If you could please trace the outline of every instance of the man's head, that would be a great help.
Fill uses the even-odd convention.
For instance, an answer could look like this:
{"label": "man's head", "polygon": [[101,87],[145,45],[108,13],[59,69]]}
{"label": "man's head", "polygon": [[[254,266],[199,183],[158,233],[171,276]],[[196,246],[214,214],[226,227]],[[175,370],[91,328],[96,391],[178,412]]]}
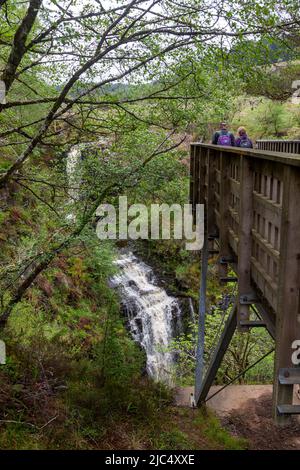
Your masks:
{"label": "man's head", "polygon": [[223,130],[227,130],[228,128],[228,126],[226,122],[224,121],[222,122],[220,122],[220,129]]}

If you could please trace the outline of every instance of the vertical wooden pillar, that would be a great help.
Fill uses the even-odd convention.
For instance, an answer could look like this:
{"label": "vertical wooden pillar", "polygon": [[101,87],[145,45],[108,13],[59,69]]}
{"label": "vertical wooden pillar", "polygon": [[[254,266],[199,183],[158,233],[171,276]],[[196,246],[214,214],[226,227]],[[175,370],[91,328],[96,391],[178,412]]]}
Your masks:
{"label": "vertical wooden pillar", "polygon": [[292,343],[296,340],[300,340],[300,319],[299,302],[300,280],[300,249],[299,245],[300,225],[300,168],[289,166],[285,166],[284,170],[283,189],[282,218],[280,232],[280,257],[278,291],[278,303],[276,321],[276,339],[275,362],[275,371],[273,397],[274,411],[275,420],[279,424],[285,424],[289,418],[285,415],[279,414],[277,405],[288,405],[292,404],[293,392],[293,385],[279,384],[279,369],[289,367],[295,367],[296,365],[292,363]]}
{"label": "vertical wooden pillar", "polygon": [[199,203],[198,196],[198,188],[199,168],[199,147],[196,146],[198,145],[194,145],[193,160],[193,206],[194,214],[195,216],[196,204]]}
{"label": "vertical wooden pillar", "polygon": [[202,190],[202,182],[204,177],[203,174],[203,170],[202,165],[203,167],[204,153],[203,148],[199,146],[199,147],[196,148],[197,168],[198,169],[197,174],[197,178],[196,182],[197,188],[197,202],[198,204],[202,204],[204,203],[203,199]]}
{"label": "vertical wooden pillar", "polygon": [[[216,234],[217,229],[215,221],[215,208],[216,202],[215,198],[216,182],[216,168],[215,151],[209,148],[208,153],[208,162],[207,169],[208,175],[207,198],[207,230],[208,236]],[[209,243],[209,248],[213,248],[213,241]]]}
{"label": "vertical wooden pillar", "polygon": [[[200,161],[199,174],[199,203],[201,204],[205,204],[205,181],[207,168],[206,167],[206,161],[205,163],[206,158],[206,154],[208,150],[205,148],[200,148],[199,161]],[[206,212],[206,207],[205,210]]]}
{"label": "vertical wooden pillar", "polygon": [[[253,224],[253,172],[251,168],[251,161],[249,157],[241,155],[240,160],[240,193],[239,216],[239,229],[238,260],[238,327],[242,332],[244,328],[240,326],[240,321],[245,321],[249,320],[249,309],[250,305],[246,303],[249,296],[253,297],[250,280],[251,257],[252,245],[251,232]],[[242,298],[245,299],[243,303],[240,302]]]}
{"label": "vertical wooden pillar", "polygon": [[227,277],[227,264],[219,263],[222,258],[226,259],[231,255],[231,251],[229,245],[228,236],[229,216],[230,194],[230,185],[229,181],[230,173],[230,154],[227,152],[220,152],[219,157],[221,161],[220,166],[221,179],[220,184],[220,202],[219,207],[220,219],[219,240],[220,248],[218,268],[220,277]]}
{"label": "vertical wooden pillar", "polygon": [[206,157],[209,156],[209,150],[201,147],[199,147],[199,154],[198,158],[199,162],[199,178],[197,179],[198,197],[198,203],[205,204],[204,211],[204,244],[201,253],[201,275],[199,293],[198,325],[198,333],[197,344],[196,359],[195,382],[195,396],[197,396],[200,392],[202,385],[204,365],[205,326],[206,304],[207,269],[208,265],[207,220],[208,222],[208,194],[205,194],[206,175],[209,170],[209,159],[206,164]]}
{"label": "vertical wooden pillar", "polygon": [[193,162],[193,218],[194,225],[196,222],[196,205],[200,203],[200,176],[201,154],[201,149],[198,145],[194,145]]}
{"label": "vertical wooden pillar", "polygon": [[194,170],[194,153],[195,145],[191,145],[190,148],[190,179],[189,194],[189,198],[190,204],[193,204],[193,200],[194,200],[193,196],[194,184],[194,177],[195,179]]}
{"label": "vertical wooden pillar", "polygon": [[208,259],[208,252],[207,235],[205,231],[204,244],[201,253],[201,275],[199,293],[198,323],[198,332],[197,343],[196,358],[195,381],[195,395],[197,398],[203,385],[204,362],[205,336],[205,332],[206,302],[207,279]]}

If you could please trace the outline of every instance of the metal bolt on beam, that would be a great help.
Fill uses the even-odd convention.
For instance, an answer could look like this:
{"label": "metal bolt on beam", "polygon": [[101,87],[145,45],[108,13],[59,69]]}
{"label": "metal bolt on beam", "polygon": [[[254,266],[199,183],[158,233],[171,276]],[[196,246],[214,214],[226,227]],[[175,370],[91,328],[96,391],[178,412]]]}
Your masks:
{"label": "metal bolt on beam", "polygon": [[229,257],[223,256],[219,258],[219,264],[224,265],[229,264],[234,262],[234,258],[230,256]]}
{"label": "metal bolt on beam", "polygon": [[250,294],[244,294],[240,296],[239,300],[240,304],[245,305],[250,305],[258,302],[258,300],[257,296],[253,293],[248,293]]}
{"label": "metal bolt on beam", "polygon": [[222,277],[221,276],[220,281],[225,283],[228,282],[237,282],[238,280],[238,278],[236,277]]}

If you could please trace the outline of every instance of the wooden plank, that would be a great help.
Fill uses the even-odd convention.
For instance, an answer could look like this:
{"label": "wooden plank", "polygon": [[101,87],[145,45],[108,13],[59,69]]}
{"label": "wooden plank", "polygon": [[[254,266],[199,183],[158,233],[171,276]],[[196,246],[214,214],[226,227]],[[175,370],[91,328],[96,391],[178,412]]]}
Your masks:
{"label": "wooden plank", "polygon": [[[196,154],[197,148],[196,146],[192,146],[193,151],[192,152],[192,167],[191,165],[192,181],[191,199],[193,214],[193,221],[195,224],[195,218],[196,198],[196,177],[197,179],[196,170]],[[198,152],[200,151],[199,149]]]}
{"label": "wooden plank", "polygon": [[234,253],[237,255],[238,253],[238,238],[234,231],[232,229],[228,228],[228,241],[229,245]]}
{"label": "wooden plank", "polygon": [[[208,150],[207,161],[208,188],[207,191],[208,198],[207,203],[207,231],[208,235],[215,234],[217,233],[215,218],[215,213],[216,201],[215,199],[216,181],[215,173],[216,169],[216,156],[214,150]],[[213,242],[209,242],[209,249],[213,249]]]}
{"label": "wooden plank", "polygon": [[254,268],[253,271],[254,271],[252,275],[253,287],[255,291],[260,291],[262,294],[264,301],[267,302],[269,309],[272,309],[274,312],[277,307],[277,300],[276,296],[277,292],[272,291],[268,285],[265,282],[259,271]]}
{"label": "wooden plank", "polygon": [[[253,222],[253,173],[250,161],[247,157],[242,156],[240,160],[240,172],[241,176],[240,181],[240,196],[239,219],[239,231],[238,235],[239,239],[238,252],[238,276],[239,280],[238,287],[238,294],[239,298],[244,295],[248,295],[253,293],[251,285],[251,258],[252,244],[251,233]],[[249,305],[241,304],[239,301],[238,306],[238,328],[242,331],[247,331],[246,327],[240,325],[240,321],[244,321],[249,320]]]}
{"label": "wooden plank", "polygon": [[266,239],[265,239],[254,229],[252,229],[251,234],[252,232],[252,236],[268,254],[277,261],[279,261],[279,255],[280,257],[279,251],[274,249],[272,244],[268,243]]}
{"label": "wooden plank", "polygon": [[259,315],[265,323],[268,331],[271,337],[275,340],[276,332],[275,318],[274,311],[269,308],[268,308],[260,302],[255,304],[255,308],[256,308],[259,314]]}
{"label": "wooden plank", "polygon": [[280,220],[281,216],[281,206],[271,201],[267,198],[262,196],[255,192],[254,191],[253,198],[253,209],[260,213],[264,213],[265,217],[269,219],[270,220],[272,220],[275,225],[279,225]]}
{"label": "wooden plank", "polygon": [[234,195],[239,196],[240,192],[240,182],[236,180],[231,177],[229,178],[230,184],[230,190]]}
{"label": "wooden plank", "polygon": [[215,210],[215,214],[216,226],[218,227],[218,231],[220,232],[221,226],[222,225],[221,222],[220,214],[218,210],[216,208]]}
{"label": "wooden plank", "polygon": [[195,392],[197,406],[201,405],[207,396],[211,386],[215,378],[224,356],[226,352],[236,329],[237,321],[237,306],[235,302],[227,320],[223,331],[221,335],[210,362],[201,387],[198,393]]}
{"label": "wooden plank", "polygon": [[200,164],[200,160],[202,149],[196,146],[192,146],[193,151],[191,152],[192,162],[191,170],[192,174],[192,180],[191,197],[190,197],[192,205],[193,218],[193,222],[195,225],[196,221],[196,206],[199,202],[199,182]]}
{"label": "wooden plank", "polygon": [[253,263],[253,265],[259,272],[264,279],[264,280],[273,290],[277,292],[278,288],[278,285],[259,262],[258,260],[257,260],[253,257],[251,257],[251,263]]}
{"label": "wooden plank", "polygon": [[[205,188],[206,170],[206,156],[207,150],[205,149],[201,149],[201,153],[199,156],[199,164],[200,162],[199,169],[199,194],[198,203],[202,204],[206,204],[205,200],[206,192]],[[205,209],[206,211],[206,206]]]}
{"label": "wooden plank", "polygon": [[194,181],[194,156],[195,146],[191,145],[190,148],[190,179],[189,196],[189,200],[190,204],[193,204],[193,199]]}
{"label": "wooden plank", "polygon": [[300,384],[300,368],[298,367],[295,367],[291,368],[285,368],[279,369],[279,383],[282,384]]}
{"label": "wooden plank", "polygon": [[[229,257],[231,253],[229,242],[229,220],[230,190],[230,184],[229,180],[230,176],[230,155],[224,152],[219,152],[220,164],[221,179],[220,184],[220,196],[219,209],[220,219],[219,236],[220,254],[219,258],[224,257]],[[226,278],[228,269],[226,265],[218,263],[218,267],[219,275]]]}
{"label": "wooden plank", "polygon": [[264,321],[258,320],[244,320],[246,321],[241,320],[240,323],[241,326],[244,326],[248,328],[259,327],[266,327],[266,323]]}
{"label": "wooden plank", "polygon": [[256,261],[252,256],[251,261],[251,280],[254,285],[259,289],[264,297],[268,302],[271,307],[276,311],[277,309],[277,300],[278,286],[263,268],[258,261]]}
{"label": "wooden plank", "polygon": [[239,224],[239,213],[230,206],[229,205],[228,210],[232,218],[237,224],[238,226]]}
{"label": "wooden plank", "polygon": [[278,424],[282,424],[286,422],[286,418],[278,412],[278,406],[292,404],[293,394],[293,386],[280,384],[278,378],[280,369],[285,368],[293,367],[292,358],[293,351],[292,346],[293,342],[300,339],[300,317],[299,302],[300,280],[300,248],[299,244],[300,222],[300,169],[286,166],[284,170],[283,199],[281,230],[280,257],[278,292],[278,304],[276,322],[275,376],[273,396],[275,418]]}
{"label": "wooden plank", "polygon": [[208,255],[208,243],[207,230],[207,226],[205,223],[205,229],[204,242],[203,247],[201,253],[201,276],[199,294],[198,322],[197,348],[196,353],[195,385],[195,397],[201,389],[203,381],[204,367],[204,358],[205,336],[205,321],[207,305],[206,299],[207,283]]}
{"label": "wooden plank", "polygon": [[263,176],[267,175],[274,179],[276,178],[277,179],[281,180],[283,175],[283,167],[282,163],[277,161],[275,158],[275,160],[271,160],[265,159],[267,160],[259,159],[252,159],[253,167],[253,171]]}
{"label": "wooden plank", "polygon": [[199,174],[200,168],[199,170],[200,162],[200,156],[202,152],[202,149],[198,148],[195,145],[194,156],[193,179],[194,182],[193,187],[193,201],[194,211],[198,202],[199,204],[199,185],[198,187]]}
{"label": "wooden plank", "polygon": [[197,202],[199,205],[201,198],[201,177],[202,179],[201,171],[201,160],[203,157],[203,149],[200,148],[199,151],[198,155],[197,153],[198,166],[197,177],[195,182],[197,189],[196,187],[197,195]]}
{"label": "wooden plank", "polygon": [[300,405],[295,405],[285,404],[281,404],[283,405],[278,405],[277,410],[280,416],[281,415],[291,415],[300,414]]}

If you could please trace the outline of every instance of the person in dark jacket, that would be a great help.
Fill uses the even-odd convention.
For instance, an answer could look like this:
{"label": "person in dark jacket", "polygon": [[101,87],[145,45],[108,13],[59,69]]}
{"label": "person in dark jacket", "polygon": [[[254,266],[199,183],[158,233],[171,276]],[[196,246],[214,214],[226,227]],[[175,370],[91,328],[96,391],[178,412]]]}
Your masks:
{"label": "person in dark jacket", "polygon": [[216,131],[213,136],[212,139],[212,144],[216,145],[227,146],[235,146],[235,139],[233,134],[228,130],[228,126],[226,122],[221,122],[220,125],[220,130]]}
{"label": "person in dark jacket", "polygon": [[248,136],[245,127],[239,127],[237,133],[238,131],[238,136],[235,142],[235,144],[237,147],[248,148],[253,148],[253,144],[251,139]]}

